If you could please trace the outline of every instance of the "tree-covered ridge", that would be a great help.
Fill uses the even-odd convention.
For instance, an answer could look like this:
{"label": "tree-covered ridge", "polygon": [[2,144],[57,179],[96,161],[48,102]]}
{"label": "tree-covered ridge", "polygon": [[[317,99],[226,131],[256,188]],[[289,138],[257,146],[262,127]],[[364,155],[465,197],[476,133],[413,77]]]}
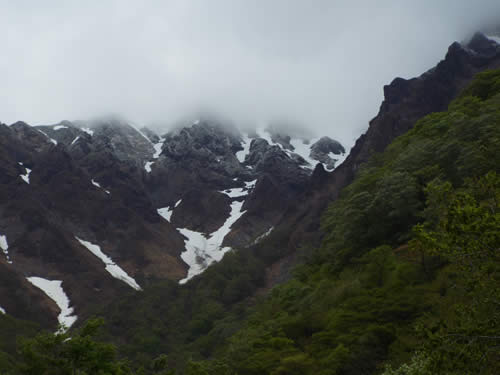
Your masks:
{"label": "tree-covered ridge", "polygon": [[[128,367],[111,355],[107,360],[122,371],[155,373],[154,365],[173,368],[184,374],[373,374],[492,374],[499,373],[500,264],[498,259],[500,222],[500,69],[480,74],[449,107],[448,111],[429,115],[419,121],[411,131],[395,140],[384,153],[377,155],[359,171],[357,178],[327,210],[322,220],[325,237],[321,248],[306,254],[308,260],[296,269],[292,280],[273,289],[270,294],[253,305],[245,297],[263,285],[263,263],[248,252],[231,253],[197,279],[182,287],[165,282],[102,310],[107,320],[107,334],[101,338],[115,340],[120,356],[130,358]],[[30,357],[22,350],[18,366],[29,365]],[[35,354],[46,349],[34,345]]]}
{"label": "tree-covered ridge", "polygon": [[[257,307],[244,328],[231,338],[222,357],[237,374],[360,374],[382,372],[386,363],[392,362],[394,367],[409,360],[408,371],[403,367],[395,373],[496,373],[498,361],[499,264],[498,260],[500,188],[497,175],[500,165],[500,70],[482,73],[445,112],[432,114],[419,121],[411,131],[395,140],[384,153],[376,156],[360,172],[358,177],[329,208],[323,217],[323,228],[327,234],[321,248],[315,252],[307,264],[297,269],[293,280],[274,289],[269,298]],[[460,251],[470,253],[466,266],[456,253]]]}

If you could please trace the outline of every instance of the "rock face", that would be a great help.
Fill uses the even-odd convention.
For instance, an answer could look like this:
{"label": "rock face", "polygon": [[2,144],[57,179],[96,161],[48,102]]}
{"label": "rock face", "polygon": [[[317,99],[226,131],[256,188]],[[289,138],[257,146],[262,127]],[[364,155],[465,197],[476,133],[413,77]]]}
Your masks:
{"label": "rock face", "polygon": [[[23,304],[22,299],[32,295],[34,301],[39,300],[44,302],[32,305],[25,313],[17,316],[36,320],[46,325],[49,320],[54,326],[58,312],[53,303],[45,294],[27,281],[25,277],[36,276],[51,280],[63,280],[62,286],[79,316],[85,317],[89,303],[132,291],[126,283],[110,275],[108,267],[79,242],[77,238],[94,243],[121,268],[143,285],[156,278],[182,278],[187,268],[179,257],[184,245],[182,236],[167,222],[160,217],[140,188],[129,183],[135,180],[132,162],[119,160],[112,151],[101,150],[102,142],[75,127],[60,128],[51,132],[32,127],[21,123],[10,126],[0,125],[0,173],[2,180],[0,187],[0,232],[8,246],[8,258],[0,253],[1,273],[12,274],[10,291],[1,291],[2,305],[14,315]],[[82,147],[70,140],[79,136]]]}
{"label": "rock face", "polygon": [[328,137],[322,137],[315,143],[311,147],[310,157],[314,159],[319,161],[327,166],[328,168],[333,170],[338,159],[334,157],[345,153],[344,147],[338,142]]}
{"label": "rock face", "polygon": [[303,193],[312,173],[312,165],[293,152],[293,138],[285,137],[272,141],[270,132],[262,130],[263,139],[256,134],[252,138],[236,129],[213,120],[201,120],[160,136],[146,128],[140,129],[122,119],[110,117],[87,121],[63,121],[54,125],[33,126],[20,122],[8,126],[0,124],[0,296],[3,308],[17,317],[37,321],[46,327],[55,327],[59,309],[47,295],[26,279],[33,276],[62,281],[61,285],[80,321],[86,318],[92,305],[109,298],[130,293],[157,280],[179,280],[217,259],[230,247],[245,247],[253,243],[280,221],[290,202]]}
{"label": "rock face", "polygon": [[393,139],[409,130],[418,119],[432,112],[443,110],[478,71],[500,67],[500,48],[494,41],[477,34],[466,47],[456,43],[451,45],[444,60],[420,77],[408,80],[397,78],[384,89],[385,99],[365,134],[360,137],[344,163],[345,149],[331,138],[308,139],[303,135],[287,134],[276,127],[244,132],[213,119],[196,121],[160,136],[117,118],[107,118],[88,121],[64,121],[56,125],[30,126],[22,121],[8,126],[0,124],[0,282],[0,299],[6,311],[18,317],[37,321],[47,327],[56,325],[59,309],[50,298],[26,279],[33,276],[62,281],[62,286],[80,320],[88,316],[90,306],[105,299],[130,293],[158,280],[185,280],[186,275],[193,276],[214,260],[219,260],[228,248],[249,248],[268,260],[266,242],[283,248],[273,250],[279,256],[277,277],[283,279],[297,249],[304,245],[316,246],[321,240],[320,217],[327,204],[338,197],[341,190],[353,180],[360,166],[376,152],[382,151]]}
{"label": "rock face", "polygon": [[[259,137],[256,132],[251,139],[248,134],[242,134],[236,129],[212,120],[199,120],[194,124],[171,132],[161,137],[164,141],[160,155],[147,176],[145,182],[153,202],[157,207],[170,207],[173,211],[171,222],[178,228],[184,228],[208,235],[223,224],[230,213],[229,205],[237,201],[244,202],[242,208],[245,213],[231,227],[232,231],[224,239],[224,246],[246,246],[278,222],[289,201],[302,191],[307,182],[312,171],[303,167],[306,163],[302,158],[277,143],[272,143],[271,135],[267,130],[262,130],[266,139]],[[173,209],[174,204],[181,201],[177,208]]]}
{"label": "rock face", "polygon": [[476,34],[466,46],[454,42],[449,48],[445,58],[435,67],[419,77],[407,80],[398,77],[384,88],[384,100],[376,117],[370,121],[368,129],[356,142],[345,162],[326,176],[321,170],[317,168],[309,186],[297,199],[297,203],[289,207],[276,229],[285,243],[281,252],[292,258],[295,250],[306,244],[310,246],[318,246],[321,240],[320,217],[326,206],[338,197],[342,189],[352,182],[360,166],[367,161],[374,153],[381,152],[398,136],[403,134],[413,127],[417,120],[432,112],[442,111],[470,81],[475,74],[481,71],[500,67],[500,45],[481,34]]}

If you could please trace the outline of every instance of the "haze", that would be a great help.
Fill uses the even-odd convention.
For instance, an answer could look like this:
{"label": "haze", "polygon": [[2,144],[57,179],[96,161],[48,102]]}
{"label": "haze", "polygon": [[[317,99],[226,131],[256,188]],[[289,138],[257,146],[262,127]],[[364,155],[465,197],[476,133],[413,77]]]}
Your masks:
{"label": "haze", "polygon": [[348,145],[368,127],[368,122],[376,113],[383,97],[382,87],[397,76],[408,78],[419,75],[443,58],[447,48],[453,41],[466,39],[473,31],[497,24],[500,7],[500,1],[434,0],[408,1],[263,0],[137,1],[40,1],[32,0],[0,1],[0,47],[0,121],[6,123],[23,120],[31,124],[50,124],[65,119],[85,119],[104,113],[118,113],[138,123],[169,126],[181,118],[193,117],[199,110],[210,110],[231,118],[238,124],[260,123],[279,118],[302,124],[317,133],[329,135]]}

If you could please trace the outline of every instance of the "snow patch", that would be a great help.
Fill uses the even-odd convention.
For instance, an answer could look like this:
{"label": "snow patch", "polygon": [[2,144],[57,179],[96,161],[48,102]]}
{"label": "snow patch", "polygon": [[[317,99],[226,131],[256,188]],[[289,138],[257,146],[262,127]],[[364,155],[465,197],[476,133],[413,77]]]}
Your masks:
{"label": "snow patch", "polygon": [[196,119],[193,123],[193,125],[198,125],[200,122],[199,118],[197,121]]}
{"label": "snow patch", "polygon": [[247,192],[245,188],[234,188],[230,189],[227,189],[219,192],[223,193],[232,198],[244,196],[248,195],[248,190]]}
{"label": "snow patch", "polygon": [[245,182],[245,187],[243,188],[236,188],[228,189],[221,191],[220,192],[227,195],[232,198],[240,197],[245,196],[249,194],[249,190],[253,188],[258,180],[254,180],[249,182]]}
{"label": "snow patch", "polygon": [[491,40],[495,41],[498,44],[500,44],[500,36],[496,36],[488,35],[486,37]]}
{"label": "snow patch", "polygon": [[101,185],[93,179],[92,178],[91,182],[93,185],[101,189],[107,193],[107,194],[111,194],[109,193],[111,192],[101,187]]}
{"label": "snow patch", "polygon": [[4,310],[0,305],[0,313],[5,314],[6,314],[5,308]]}
{"label": "snow patch", "polygon": [[49,141],[53,143],[55,145],[59,144],[58,143],[56,140],[48,136],[46,133],[39,129],[37,129],[38,131],[46,137],[47,137]]}
{"label": "snow patch", "polygon": [[0,247],[5,255],[7,263],[12,264],[12,262],[10,259],[9,253],[8,250],[8,243],[6,235],[0,235]]}
{"label": "snow patch", "polygon": [[49,280],[38,277],[27,277],[27,280],[35,286],[40,289],[57,304],[61,311],[58,317],[58,323],[62,326],[60,331],[64,332],[72,326],[77,319],[77,315],[73,315],[74,309],[70,307],[70,301],[68,297],[65,293],[62,287],[62,281],[58,280]]}
{"label": "snow patch", "polygon": [[[294,151],[285,150],[289,155],[294,153],[302,157],[308,164],[302,166],[302,168],[307,169],[314,169],[315,167],[320,161],[311,158],[310,154],[311,150],[311,146],[319,140],[319,138],[315,138],[310,140],[307,145],[303,139],[291,139],[290,144],[294,147]],[[336,168],[344,161],[347,156],[347,153],[340,154],[336,154],[329,152],[328,156],[332,159],[336,160],[335,167],[330,169],[325,163],[322,163],[325,169],[330,172]]]}
{"label": "snow patch", "polygon": [[347,151],[341,154],[335,154],[331,152],[327,155],[331,158],[337,161],[335,163],[335,168],[328,170],[325,165],[325,169],[331,172],[344,162],[348,155]]}
{"label": "snow patch", "polygon": [[273,231],[274,227],[275,226],[271,226],[266,232],[261,235],[257,237],[253,243],[254,244],[256,244],[266,237]]}
{"label": "snow patch", "polygon": [[126,283],[130,286],[136,290],[142,290],[141,288],[132,277],[131,277],[121,268],[115,263],[106,255],[102,252],[100,246],[90,243],[92,242],[85,241],[75,236],[76,239],[85,247],[97,257],[105,264],[105,268],[107,272],[111,274],[114,278],[118,279]]}
{"label": "snow patch", "polygon": [[174,210],[169,208],[171,207],[163,207],[165,208],[161,208],[157,209],[158,214],[164,218],[165,218],[169,223],[173,212],[173,211]]}
{"label": "snow patch", "polygon": [[91,136],[93,136],[94,132],[94,131],[89,128],[81,128],[82,131],[90,135]]}
{"label": "snow patch", "polygon": [[66,129],[69,127],[62,125],[57,125],[56,127],[55,125],[53,129],[57,131],[57,130]]}
{"label": "snow patch", "polygon": [[[154,146],[155,152],[153,155],[153,159],[158,159],[162,151],[163,143],[164,145],[165,140],[164,138],[160,138],[160,141],[157,143],[152,145]],[[154,161],[147,161],[149,162],[146,162],[144,169],[145,167],[146,172],[150,173],[152,169],[151,170],[151,166],[156,162]]]}
{"label": "snow patch", "polygon": [[[278,146],[290,157],[292,157],[292,154],[296,154],[302,157],[307,163],[307,164],[300,166],[304,169],[313,170],[320,161],[314,159],[310,157],[311,147],[316,142],[321,138],[316,138],[310,139],[308,143],[306,143],[306,140],[298,138],[294,138],[290,140],[290,144],[293,146],[294,150],[292,151],[285,148],[279,143],[272,141],[271,135],[267,129],[263,126],[259,126],[256,131],[258,137],[266,140],[270,145],[274,145]],[[333,159],[338,160],[335,164],[335,168],[343,162],[347,156],[347,152],[341,155],[330,153],[329,156]],[[326,164],[323,163],[324,168],[328,171],[333,171],[333,169],[329,169]]]}
{"label": "snow patch", "polygon": [[247,182],[245,182],[246,187],[247,189],[251,189],[251,188],[255,187],[256,183],[257,183],[257,179],[255,179],[255,180]]}
{"label": "snow patch", "polygon": [[173,213],[173,210],[181,203],[182,199],[180,199],[175,203],[174,208],[171,209],[170,206],[162,208],[157,209],[158,214],[170,222],[171,217]]}
{"label": "snow patch", "polygon": [[146,171],[146,172],[150,173],[152,171],[151,166],[155,163],[153,162],[150,161],[146,162],[144,167]]}
{"label": "snow patch", "polygon": [[243,150],[236,152],[236,156],[240,163],[246,162],[245,161],[246,157],[250,152],[250,146],[252,139],[248,137],[248,134],[244,133],[243,134],[242,144]]}
{"label": "snow patch", "polygon": [[72,145],[78,141],[80,137],[81,136],[78,136],[71,142],[71,146]]}
{"label": "snow patch", "polygon": [[153,143],[149,138],[148,138],[146,134],[143,133],[137,125],[133,123],[129,123],[130,126],[135,130],[144,138],[148,141],[148,143],[154,144]]}
{"label": "snow patch", "polygon": [[19,162],[19,165],[23,166],[25,169],[26,173],[23,175],[18,175],[28,184],[30,184],[30,181],[29,176],[32,171],[31,169],[24,167],[23,163]]}
{"label": "snow patch", "polygon": [[222,247],[223,240],[230,231],[232,226],[246,211],[240,211],[244,203],[236,201],[231,204],[231,211],[229,216],[220,228],[207,236],[202,233],[183,228],[177,230],[186,237],[185,244],[186,250],[181,254],[181,258],[189,265],[188,275],[183,279],[178,282],[183,284],[196,275],[200,274],[205,269],[212,263],[220,261],[226,252],[232,249],[229,247]]}
{"label": "snow patch", "polygon": [[312,169],[320,162],[310,157],[311,145],[315,143],[319,139],[312,139],[307,145],[303,139],[290,139],[290,143],[294,148],[293,154],[294,153],[300,156],[309,164],[304,167]]}
{"label": "snow patch", "polygon": [[165,138],[160,138],[160,141],[157,143],[153,145],[155,152],[153,156],[154,159],[158,159],[162,151],[162,148],[165,141]]}

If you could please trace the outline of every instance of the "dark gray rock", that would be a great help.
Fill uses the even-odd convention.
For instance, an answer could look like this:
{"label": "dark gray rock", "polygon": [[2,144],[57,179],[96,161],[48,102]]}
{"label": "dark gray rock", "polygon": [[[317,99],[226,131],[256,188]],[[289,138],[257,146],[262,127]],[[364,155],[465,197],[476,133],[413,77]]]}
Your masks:
{"label": "dark gray rock", "polygon": [[335,168],[337,159],[330,154],[339,155],[344,154],[345,150],[343,146],[337,141],[325,136],[321,138],[311,146],[310,157],[326,165],[329,170]]}

